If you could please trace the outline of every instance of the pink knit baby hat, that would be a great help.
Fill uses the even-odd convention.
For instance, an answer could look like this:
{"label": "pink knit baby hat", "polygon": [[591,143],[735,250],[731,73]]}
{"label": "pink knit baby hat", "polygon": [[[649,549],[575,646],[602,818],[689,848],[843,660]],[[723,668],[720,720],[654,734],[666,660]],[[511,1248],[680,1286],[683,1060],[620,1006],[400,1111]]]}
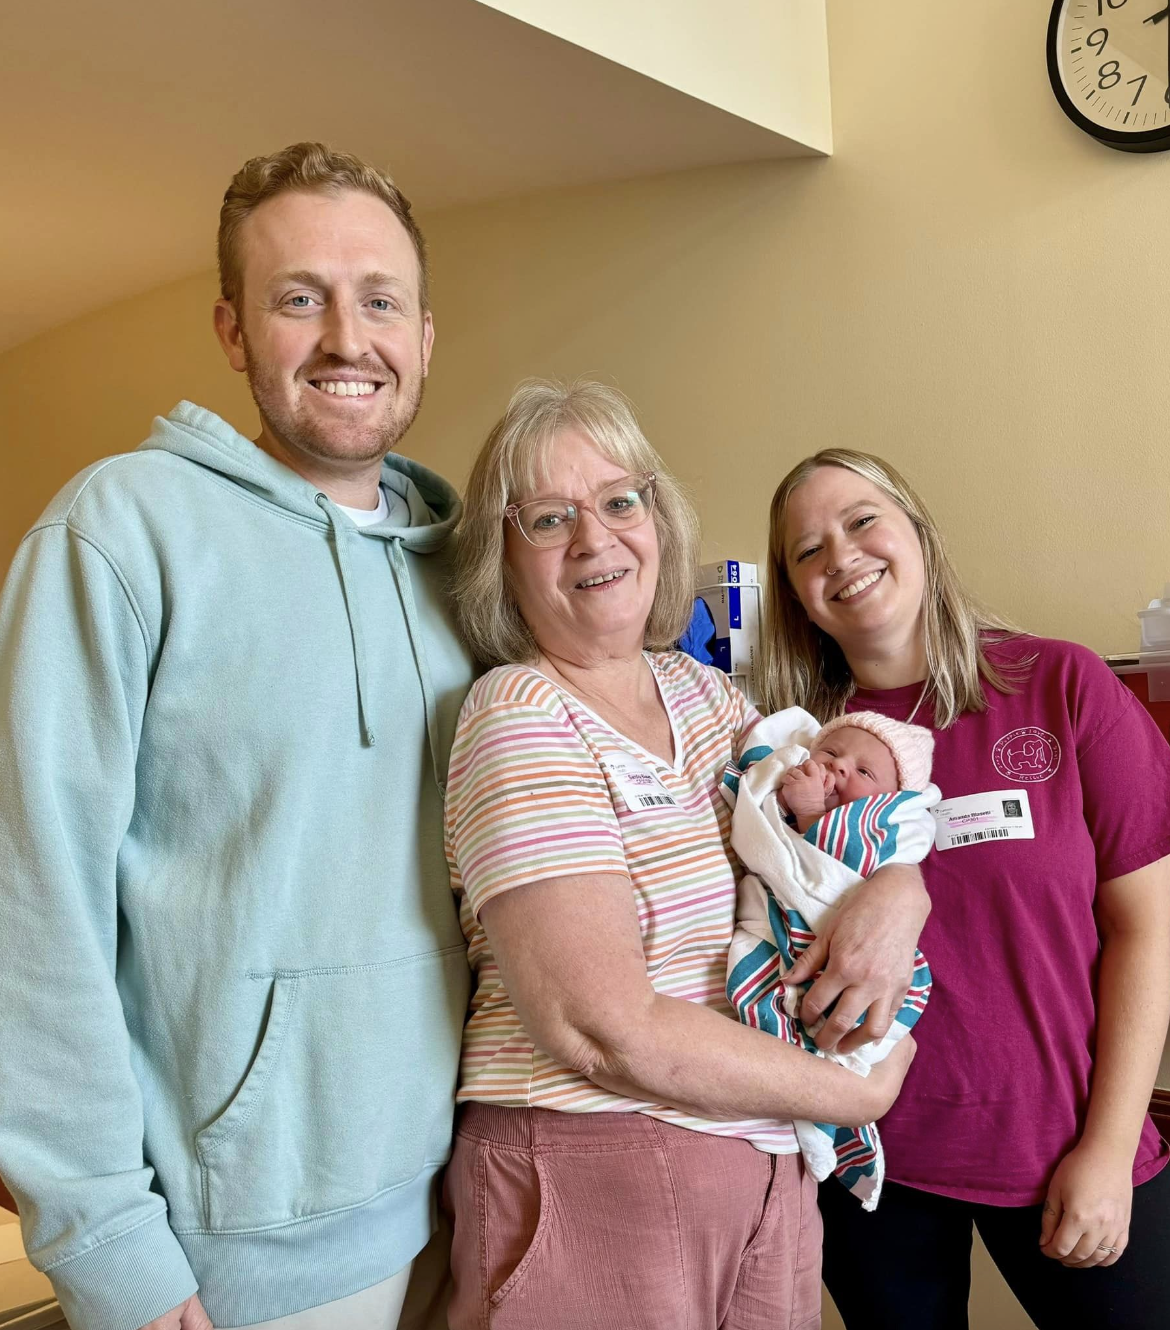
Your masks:
{"label": "pink knit baby hat", "polygon": [[827,723],[818,733],[809,751],[816,751],[833,731],[845,727],[857,728],[871,733],[889,749],[894,757],[900,789],[922,791],[930,781],[934,740],[931,731],[923,727],[898,721],[873,711],[860,711],[841,716]]}

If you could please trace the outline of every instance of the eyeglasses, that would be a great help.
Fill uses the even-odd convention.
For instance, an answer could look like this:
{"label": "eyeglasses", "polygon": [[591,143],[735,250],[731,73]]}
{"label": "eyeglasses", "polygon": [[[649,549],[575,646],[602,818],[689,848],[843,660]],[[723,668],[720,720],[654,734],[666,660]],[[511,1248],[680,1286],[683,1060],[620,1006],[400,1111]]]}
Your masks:
{"label": "eyeglasses", "polygon": [[589,511],[609,530],[622,531],[640,526],[650,517],[656,497],[656,475],[652,471],[627,475],[595,492],[591,504],[559,498],[544,498],[506,506],[504,515],[530,544],[543,548],[569,544],[575,536],[581,511]]}

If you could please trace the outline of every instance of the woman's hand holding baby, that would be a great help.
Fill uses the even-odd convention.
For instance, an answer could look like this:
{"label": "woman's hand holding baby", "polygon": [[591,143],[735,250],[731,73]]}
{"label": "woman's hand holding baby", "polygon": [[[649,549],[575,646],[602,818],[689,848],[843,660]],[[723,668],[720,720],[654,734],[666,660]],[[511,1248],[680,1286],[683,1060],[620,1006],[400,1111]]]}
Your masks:
{"label": "woman's hand holding baby", "polygon": [[[858,892],[833,916],[820,935],[805,949],[782,979],[793,984],[815,980],[802,1002],[801,1019],[811,1027],[833,1002],[837,1003],[816,1036],[816,1044],[824,1051],[852,1052],[865,1043],[885,1038],[912,979],[914,951],[931,906],[918,868],[893,862],[878,869],[862,892]],[[856,1023],[863,1012],[868,1016],[863,1026]]]}

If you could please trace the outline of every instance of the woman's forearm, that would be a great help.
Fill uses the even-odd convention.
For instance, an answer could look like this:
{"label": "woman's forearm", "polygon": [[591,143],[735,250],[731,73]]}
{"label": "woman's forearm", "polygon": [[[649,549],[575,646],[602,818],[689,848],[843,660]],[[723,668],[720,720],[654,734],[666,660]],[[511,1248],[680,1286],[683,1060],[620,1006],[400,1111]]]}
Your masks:
{"label": "woman's forearm", "polygon": [[887,1072],[863,1078],[828,1059],[818,1058],[770,1034],[748,1028],[696,1003],[655,994],[640,1020],[625,1023],[619,1043],[611,1038],[590,1039],[591,1055],[580,1069],[602,1088],[637,1099],[664,1103],[710,1119],[801,1118],[849,1126],[868,1122],[885,1112],[894,1095],[885,1089],[892,1076]]}
{"label": "woman's forearm", "polygon": [[865,1078],[762,1031],[748,1028],[716,1009],[656,992],[648,974],[630,881],[619,874],[550,879],[498,894],[480,912],[504,982],[522,1024],[538,1049],[610,1091],[644,1101],[669,1105],[712,1119],[802,1118],[853,1126],[883,1115],[897,1092],[913,1049],[908,1040]]}
{"label": "woman's forearm", "polygon": [[880,866],[867,881],[871,897],[874,884],[878,883],[897,892],[909,922],[921,932],[931,911],[931,901],[923,880],[921,868],[915,864],[892,862]]}
{"label": "woman's forearm", "polygon": [[1097,1032],[1090,1100],[1081,1144],[1123,1152],[1131,1159],[1135,1152],[1155,1077],[1170,1015],[1170,855],[1124,876],[1100,882],[1095,905],[1101,944],[1097,988]]}
{"label": "woman's forearm", "polygon": [[1161,930],[1144,928],[1117,932],[1104,936],[1099,964],[1096,1048],[1089,1105],[1082,1142],[1109,1148],[1134,1156],[1158,1069],[1170,1015],[1170,963],[1165,936]]}

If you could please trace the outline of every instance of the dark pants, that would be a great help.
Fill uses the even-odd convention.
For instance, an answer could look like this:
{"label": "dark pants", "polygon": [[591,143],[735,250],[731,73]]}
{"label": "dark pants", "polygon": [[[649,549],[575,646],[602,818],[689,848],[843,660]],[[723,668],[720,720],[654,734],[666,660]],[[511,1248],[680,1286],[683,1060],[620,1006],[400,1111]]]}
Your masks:
{"label": "dark pants", "polygon": [[823,1277],[848,1330],[962,1330],[967,1326],[973,1224],[1005,1280],[1039,1330],[1162,1330],[1170,1324],[1170,1166],[1135,1190],[1128,1248],[1114,1266],[1081,1270],[1064,1267],[1038,1249],[1042,1206],[998,1207],[956,1200],[886,1182],[877,1211],[868,1214],[834,1177],[820,1185],[820,1205],[824,1229]]}

